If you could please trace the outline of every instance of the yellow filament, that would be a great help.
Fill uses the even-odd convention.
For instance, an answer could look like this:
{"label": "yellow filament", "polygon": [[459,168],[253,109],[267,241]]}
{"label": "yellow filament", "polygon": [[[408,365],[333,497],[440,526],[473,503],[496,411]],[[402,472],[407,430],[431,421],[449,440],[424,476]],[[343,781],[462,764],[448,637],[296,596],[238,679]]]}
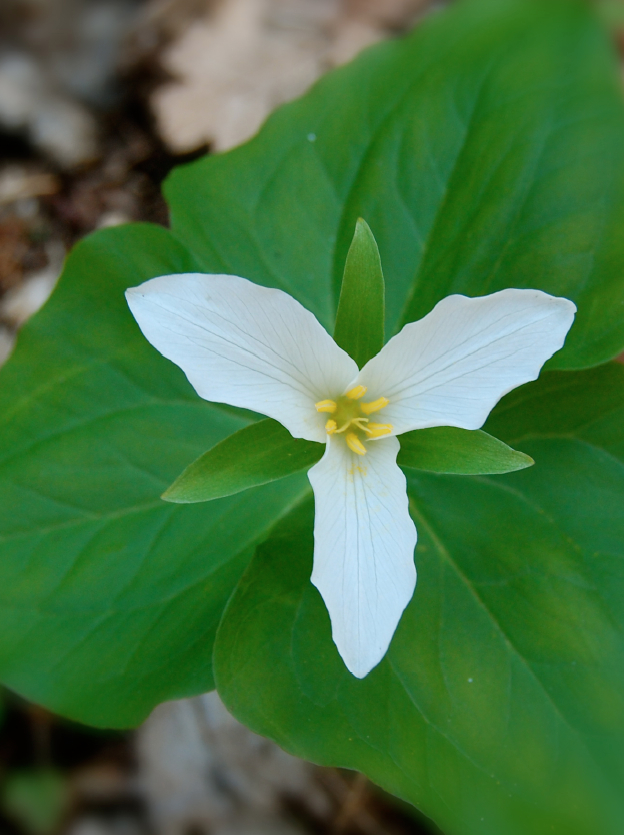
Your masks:
{"label": "yellow filament", "polygon": [[385,397],[381,397],[376,400],[372,402],[368,403],[361,403],[360,405],[363,412],[367,415],[380,410],[387,406],[389,404],[389,400]]}
{"label": "yellow filament", "polygon": [[362,385],[358,385],[347,392],[345,396],[350,399],[357,400],[361,398],[366,392],[368,388]]}
{"label": "yellow filament", "polygon": [[337,410],[337,405],[333,400],[328,399],[317,402],[315,405],[317,412],[333,413]]}
{"label": "yellow filament", "polygon": [[328,434],[332,434],[336,432],[337,428],[337,424],[335,420],[330,419],[326,422],[325,427],[325,429]]}
{"label": "yellow filament", "polygon": [[368,425],[361,427],[371,438],[380,437],[389,434],[393,431],[393,426],[390,424],[381,424],[373,422],[369,422]]}
{"label": "yellow filament", "polygon": [[366,451],[365,447],[355,434],[350,432],[346,434],[346,442],[349,448],[354,452],[360,455],[365,455]]}
{"label": "yellow filament", "polygon": [[368,423],[368,419],[362,417],[360,418],[353,418],[344,423],[340,428],[336,430],[337,434],[340,434],[344,432],[351,426],[354,424],[358,429],[363,429],[362,423]]}

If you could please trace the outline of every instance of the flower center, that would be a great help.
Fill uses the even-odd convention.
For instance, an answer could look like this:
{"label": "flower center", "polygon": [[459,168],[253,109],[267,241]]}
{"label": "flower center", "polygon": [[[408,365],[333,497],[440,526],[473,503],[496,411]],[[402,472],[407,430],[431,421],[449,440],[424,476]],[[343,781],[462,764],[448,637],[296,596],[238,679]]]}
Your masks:
{"label": "flower center", "polygon": [[370,420],[369,416],[387,406],[389,402],[387,398],[381,397],[371,402],[361,402],[361,398],[366,394],[367,388],[359,384],[335,401],[330,399],[320,401],[315,404],[317,412],[332,414],[325,424],[327,434],[344,434],[347,446],[354,452],[360,455],[366,455],[366,450],[363,441],[389,434],[393,431],[393,425],[377,423]]}

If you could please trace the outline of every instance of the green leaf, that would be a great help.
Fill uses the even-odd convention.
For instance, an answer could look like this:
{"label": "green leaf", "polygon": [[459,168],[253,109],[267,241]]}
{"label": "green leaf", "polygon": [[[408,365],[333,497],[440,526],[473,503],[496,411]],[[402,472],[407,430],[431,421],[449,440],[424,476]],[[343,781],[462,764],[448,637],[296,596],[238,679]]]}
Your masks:
{"label": "green leaf", "polygon": [[123,290],[156,275],[197,270],[195,262],[164,228],[129,226],[98,232],[75,248],[51,302],[23,328],[14,357],[0,372],[0,672],[8,687],[63,714],[94,725],[125,726],[139,723],[159,701],[209,690],[213,685],[211,658],[213,638],[222,610],[257,544],[279,517],[309,489],[305,476],[295,476],[241,495],[198,506],[177,506],[163,502],[159,496],[185,466],[209,446],[249,423],[251,416],[198,399],[178,368],[161,357],[143,338],[125,303]]}
{"label": "green leaf", "polygon": [[398,464],[403,467],[440,473],[473,475],[482,474],[500,474],[519,470],[531,466],[534,462],[529,456],[515,450],[485,432],[479,430],[473,431],[450,427],[435,427],[409,432],[400,437],[401,448],[398,458]]}
{"label": "green leaf", "polygon": [[[530,438],[543,438],[573,437],[603,449],[619,460],[623,461],[624,443],[624,426],[622,418],[624,405],[624,365],[614,362],[576,375],[547,372],[538,380],[512,391],[498,404],[485,425],[492,432],[512,444],[518,445]],[[586,393],[585,397],[579,396],[582,384]]]}
{"label": "green leaf", "polygon": [[332,332],[346,256],[358,217],[366,218],[376,237],[386,275],[386,333],[389,338],[406,322],[423,316],[450,292],[478,296],[508,287],[535,288],[575,300],[579,310],[567,343],[550,363],[563,368],[594,366],[612,357],[621,349],[621,94],[613,49],[587,4],[562,0],[547,3],[540,0],[461,0],[443,13],[430,15],[411,37],[375,46],[349,65],[327,75],[305,97],[276,111],[255,139],[227,154],[212,156],[174,170],[165,186],[175,235],[186,242],[207,272],[234,273],[294,294]]}
{"label": "green leaf", "polygon": [[[214,666],[219,693],[232,713],[257,732],[272,738],[289,751],[316,762],[361,770],[383,787],[417,805],[447,832],[488,835],[572,835],[619,832],[619,783],[616,800],[609,787],[618,770],[621,718],[621,632],[619,571],[621,563],[621,465],[599,439],[591,441],[583,424],[556,435],[570,399],[582,404],[593,425],[604,425],[607,439],[618,429],[613,397],[593,399],[598,384],[616,386],[614,366],[584,372],[554,373],[550,384],[527,387],[527,406],[515,410],[515,435],[537,466],[506,475],[469,477],[408,472],[410,507],[419,535],[416,557],[419,583],[385,658],[362,682],[348,674],[332,643],[329,619],[319,595],[310,582],[312,551],[310,502],[295,509],[258,550],[227,607],[215,645]],[[554,431],[548,439],[536,425],[536,413],[551,414]],[[505,403],[498,421],[505,426]]]}
{"label": "green leaf", "polygon": [[263,485],[310,468],[322,457],[324,450],[323,445],[295,438],[279,423],[270,418],[245,427],[219,443],[190,464],[161,497],[167,501],[179,503],[203,502],[232,495],[252,487]]}
{"label": "green leaf", "polygon": [[368,224],[360,217],[357,222],[353,239],[347,256],[339,300],[334,333],[334,339],[355,361],[360,369],[380,351],[384,344],[385,294],[385,285],[378,247]]}

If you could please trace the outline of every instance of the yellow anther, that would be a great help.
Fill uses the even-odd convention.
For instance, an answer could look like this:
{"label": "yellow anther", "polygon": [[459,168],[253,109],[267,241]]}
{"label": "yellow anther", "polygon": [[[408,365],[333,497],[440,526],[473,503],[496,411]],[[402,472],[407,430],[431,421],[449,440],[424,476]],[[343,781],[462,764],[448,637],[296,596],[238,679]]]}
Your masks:
{"label": "yellow anther", "polygon": [[369,422],[366,426],[361,427],[371,438],[380,437],[389,434],[393,431],[393,426],[390,424],[381,424],[373,422]]}
{"label": "yellow anther", "polygon": [[350,399],[357,400],[361,398],[366,392],[368,388],[362,385],[358,385],[347,392],[345,396]]}
{"label": "yellow anther", "polygon": [[380,410],[387,406],[389,404],[389,400],[385,397],[381,397],[376,400],[368,403],[361,403],[360,406],[362,411],[367,415]]}
{"label": "yellow anther", "polygon": [[329,399],[326,399],[315,403],[315,407],[318,412],[334,413],[337,408],[337,403]]}
{"label": "yellow anther", "polygon": [[332,434],[336,432],[337,428],[337,424],[335,420],[330,419],[326,422],[325,427],[325,429],[328,434]]}
{"label": "yellow anther", "polygon": [[365,455],[366,451],[365,447],[355,434],[350,432],[346,434],[346,442],[349,448],[354,452],[360,455]]}

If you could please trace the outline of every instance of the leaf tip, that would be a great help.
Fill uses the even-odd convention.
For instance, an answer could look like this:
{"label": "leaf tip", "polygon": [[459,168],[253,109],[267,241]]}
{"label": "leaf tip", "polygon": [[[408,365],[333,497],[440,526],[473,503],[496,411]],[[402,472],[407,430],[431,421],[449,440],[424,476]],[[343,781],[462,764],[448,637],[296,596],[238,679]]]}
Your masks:
{"label": "leaf tip", "polygon": [[177,496],[178,492],[176,488],[176,482],[175,482],[163,492],[160,497],[164,501],[172,503],[181,503],[181,499]]}
{"label": "leaf tip", "polygon": [[355,227],[355,235],[359,233],[359,231],[363,231],[367,233],[373,237],[370,226],[364,218],[359,216],[357,219]]}
{"label": "leaf tip", "polygon": [[519,469],[524,469],[532,466],[536,463],[534,459],[526,454],[518,451],[519,461]]}

